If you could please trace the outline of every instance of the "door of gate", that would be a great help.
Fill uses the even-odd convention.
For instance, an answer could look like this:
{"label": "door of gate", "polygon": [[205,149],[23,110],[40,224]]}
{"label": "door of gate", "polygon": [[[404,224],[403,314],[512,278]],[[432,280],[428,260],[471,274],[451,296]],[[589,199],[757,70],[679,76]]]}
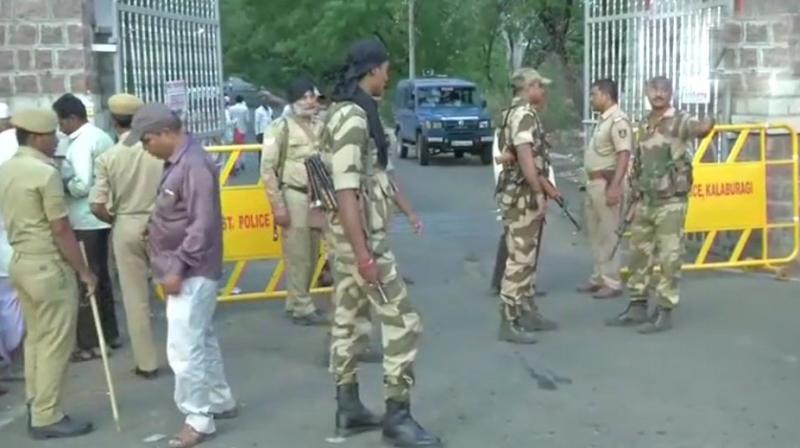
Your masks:
{"label": "door of gate", "polygon": [[710,30],[731,13],[733,5],[731,0],[594,0],[586,2],[585,15],[584,89],[586,100],[584,110],[584,123],[588,130],[596,122],[588,100],[592,81],[603,78],[611,78],[618,83],[621,108],[634,120],[639,120],[645,115],[649,106],[645,97],[646,80],[663,74],[673,81],[676,106],[700,116],[726,115],[720,96],[718,82],[711,77],[712,68],[710,38]]}
{"label": "door of gate", "polygon": [[222,135],[224,126],[224,109],[222,87],[222,67],[219,0],[115,0],[116,20],[115,34],[119,47],[116,68],[117,90],[135,94],[147,102],[164,102],[180,112],[189,130],[202,139],[211,140]]}

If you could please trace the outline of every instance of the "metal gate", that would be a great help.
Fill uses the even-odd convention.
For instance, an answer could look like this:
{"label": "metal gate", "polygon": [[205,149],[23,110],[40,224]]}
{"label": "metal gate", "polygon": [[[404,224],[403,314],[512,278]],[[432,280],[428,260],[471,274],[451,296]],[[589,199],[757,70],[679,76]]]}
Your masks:
{"label": "metal gate", "polygon": [[718,82],[711,77],[712,65],[711,57],[710,30],[731,13],[733,5],[731,0],[588,0],[585,9],[584,91],[585,95],[584,124],[588,127],[596,121],[588,101],[591,83],[597,79],[610,78],[616,81],[619,87],[621,108],[635,121],[644,117],[649,106],[645,97],[645,85],[648,79],[660,75],[668,76],[673,82],[676,106],[698,115],[727,115],[727,109],[721,100]]}
{"label": "metal gate", "polygon": [[146,102],[165,102],[175,110],[180,111],[189,130],[200,138],[209,140],[222,135],[224,126],[224,110],[222,86],[222,68],[219,0],[115,0],[116,25],[114,34],[117,39],[119,49],[116,64],[116,91],[136,94]]}

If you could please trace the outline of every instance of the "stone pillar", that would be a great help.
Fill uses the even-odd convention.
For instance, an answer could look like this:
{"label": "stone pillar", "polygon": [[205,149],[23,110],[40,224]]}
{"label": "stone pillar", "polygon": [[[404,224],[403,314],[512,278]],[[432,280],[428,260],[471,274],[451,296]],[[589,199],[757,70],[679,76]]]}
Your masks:
{"label": "stone pillar", "polygon": [[[714,31],[714,40],[721,63],[715,73],[731,96],[731,123],[787,123],[800,133],[800,7],[793,2],[777,3],[767,0],[758,2],[747,1],[741,15],[722,24],[720,28]],[[795,212],[792,202],[793,182],[790,168],[769,167],[768,172],[768,209],[770,222],[787,222]],[[799,136],[777,131],[768,136],[767,155],[769,159],[790,159],[792,144]],[[770,233],[770,254],[787,255],[793,242],[791,231]],[[775,14],[789,9],[789,13]]]}
{"label": "stone pillar", "polygon": [[95,63],[91,49],[93,36],[92,23],[93,1],[73,0],[0,0],[0,101],[6,102],[13,109],[34,106],[48,107],[62,94],[70,92],[87,100],[87,92],[95,92],[94,83]]}

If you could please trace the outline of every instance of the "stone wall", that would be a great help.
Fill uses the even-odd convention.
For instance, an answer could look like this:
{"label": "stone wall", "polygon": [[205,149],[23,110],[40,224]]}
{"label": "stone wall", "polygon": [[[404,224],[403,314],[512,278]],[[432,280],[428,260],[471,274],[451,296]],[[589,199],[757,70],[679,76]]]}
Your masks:
{"label": "stone wall", "polygon": [[[731,92],[731,122],[736,123],[783,123],[791,126],[800,133],[800,6],[792,2],[774,2],[763,0],[759,2],[746,1],[743,14],[724,23],[713,32],[717,56],[721,62],[716,71],[716,77],[722,81],[722,88]],[[785,167],[769,167],[768,172],[768,212],[770,221],[787,222],[796,212],[792,201],[793,183],[791,166]],[[776,130],[768,135],[767,154],[769,159],[791,158],[792,145],[799,136]],[[771,253],[787,255],[794,239],[791,233],[776,231],[769,237]]]}
{"label": "stone wall", "polygon": [[73,0],[0,0],[0,100],[8,103],[12,110],[33,105],[49,107],[52,102],[66,91],[86,97],[87,92],[95,90],[92,72],[96,73],[91,48],[93,35],[92,24],[93,1]]}

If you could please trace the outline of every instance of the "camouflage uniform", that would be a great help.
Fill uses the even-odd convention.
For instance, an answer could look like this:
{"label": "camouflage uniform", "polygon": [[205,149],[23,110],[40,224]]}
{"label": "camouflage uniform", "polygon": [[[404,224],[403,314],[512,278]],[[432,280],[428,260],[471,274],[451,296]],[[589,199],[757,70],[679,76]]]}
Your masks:
{"label": "camouflage uniform", "polygon": [[[502,312],[505,319],[514,323],[527,312],[536,310],[534,304],[537,243],[537,238],[544,216],[537,208],[535,194],[527,182],[519,164],[503,167],[497,186],[496,196],[506,229],[506,243],[509,254],[501,283]],[[543,141],[543,128],[537,112],[521,98],[516,98],[512,104],[511,108],[503,113],[505,121],[503,130],[507,150],[515,151],[520,145],[529,144],[533,146],[535,164],[540,174],[547,176],[548,171],[546,150]]]}
{"label": "camouflage uniform", "polygon": [[399,274],[396,259],[388,244],[388,232],[395,188],[378,160],[376,146],[369,136],[365,111],[353,103],[345,102],[337,105],[330,110],[324,138],[331,139],[322,146],[328,149],[333,181],[336,190],[357,189],[362,212],[362,225],[365,231],[367,244],[376,261],[381,281],[388,303],[384,303],[378,289],[367,284],[359,274],[354,253],[337,214],[329,213],[326,240],[333,253],[334,293],[334,309],[330,368],[338,387],[357,383],[357,355],[363,352],[368,342],[371,325],[370,307],[374,306],[382,324],[384,380],[386,398],[401,401],[408,401],[410,389],[414,381],[413,364],[417,354],[417,343],[422,331],[421,318],[410,302],[405,284]]}
{"label": "camouflage uniform", "polygon": [[641,198],[636,207],[634,220],[631,226],[630,277],[628,281],[632,302],[646,302],[648,287],[653,279],[654,262],[659,264],[661,271],[656,287],[659,306],[665,309],[673,309],[679,303],[679,283],[683,255],[685,250],[684,225],[687,208],[687,196],[692,184],[690,145],[696,134],[697,119],[684,112],[669,109],[662,117],[651,116],[639,125],[632,180],[632,189]]}

